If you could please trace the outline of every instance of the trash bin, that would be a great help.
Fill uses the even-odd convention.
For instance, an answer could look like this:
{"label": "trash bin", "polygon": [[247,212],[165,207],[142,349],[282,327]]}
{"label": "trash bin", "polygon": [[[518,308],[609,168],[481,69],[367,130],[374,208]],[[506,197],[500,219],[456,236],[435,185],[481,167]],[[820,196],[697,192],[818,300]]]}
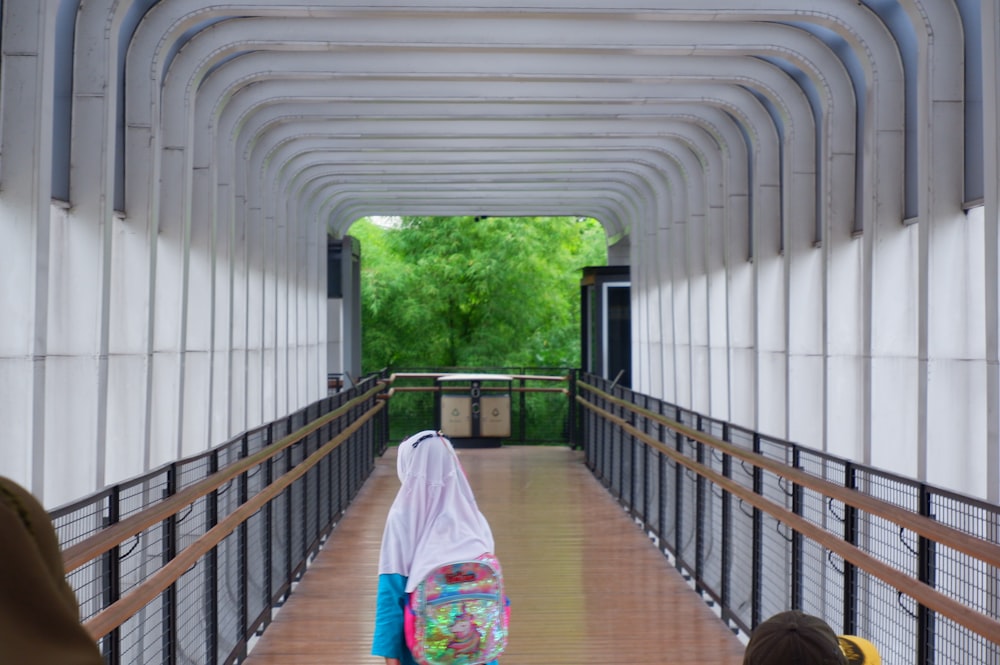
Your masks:
{"label": "trash bin", "polygon": [[436,378],[438,408],[436,410],[438,418],[437,427],[457,447],[499,447],[504,439],[510,437],[511,388],[514,377],[498,374],[447,374]]}

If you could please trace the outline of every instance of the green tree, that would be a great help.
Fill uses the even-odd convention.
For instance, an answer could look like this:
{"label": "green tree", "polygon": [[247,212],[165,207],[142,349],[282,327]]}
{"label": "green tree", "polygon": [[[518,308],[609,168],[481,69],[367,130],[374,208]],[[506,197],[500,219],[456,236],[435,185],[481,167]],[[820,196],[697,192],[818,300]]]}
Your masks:
{"label": "green tree", "polygon": [[488,367],[493,366],[576,366],[579,361],[579,284],[582,267],[606,264],[606,237],[596,220],[564,217],[509,218],[439,217],[404,217],[397,228],[381,228],[364,219],[353,226],[350,233],[362,243],[363,369],[367,372],[390,366]]}

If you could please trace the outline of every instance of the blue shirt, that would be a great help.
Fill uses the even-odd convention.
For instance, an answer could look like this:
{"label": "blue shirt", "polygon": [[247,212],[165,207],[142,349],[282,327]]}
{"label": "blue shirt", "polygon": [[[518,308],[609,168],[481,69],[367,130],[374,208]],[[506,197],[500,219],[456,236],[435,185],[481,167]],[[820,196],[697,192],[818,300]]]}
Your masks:
{"label": "blue shirt", "polygon": [[397,574],[379,574],[375,627],[372,650],[372,655],[399,659],[403,665],[417,665],[405,644],[404,625],[404,610],[407,598],[405,590],[407,577]]}
{"label": "blue shirt", "polygon": [[[371,655],[399,659],[402,665],[417,665],[405,644],[404,623],[404,610],[407,600],[405,589],[407,581],[405,576],[397,574],[381,574],[379,577],[374,637]],[[488,665],[498,665],[495,660]]]}

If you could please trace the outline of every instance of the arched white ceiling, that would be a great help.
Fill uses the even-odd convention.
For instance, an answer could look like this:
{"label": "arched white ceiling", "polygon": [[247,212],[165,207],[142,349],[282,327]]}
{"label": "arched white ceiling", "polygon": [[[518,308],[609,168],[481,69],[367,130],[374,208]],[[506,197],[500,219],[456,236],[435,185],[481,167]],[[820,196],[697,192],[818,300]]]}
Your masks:
{"label": "arched white ceiling", "polygon": [[[866,0],[855,3],[791,0],[762,3],[730,0],[706,9],[700,0],[648,0],[627,3],[557,0],[514,9],[501,2],[367,3],[365,7],[327,0],[291,4],[269,0],[205,3],[201,0],[63,0],[59,20],[64,23],[77,7],[74,44],[58,48],[72,55],[72,133],[68,157],[54,159],[53,172],[67,171],[72,203],[100,214],[113,200],[128,217],[160,227],[216,217],[265,206],[276,216],[322,215],[323,220],[284,220],[340,235],[361,214],[585,214],[599,217],[611,236],[658,225],[677,213],[676,197],[703,207],[709,191],[721,201],[741,201],[749,210],[728,216],[765,229],[755,240],[782,248],[789,223],[802,224],[818,243],[828,228],[857,232],[902,200],[904,216],[930,210],[934,202],[919,195],[945,177],[926,166],[933,158],[933,131],[916,135],[914,118],[944,108],[961,93],[961,16],[957,5],[923,0]],[[921,89],[907,88],[908,73],[932,62],[935,72]],[[103,154],[100,169],[85,168],[72,155]],[[233,192],[234,202],[195,194],[196,190]]]}

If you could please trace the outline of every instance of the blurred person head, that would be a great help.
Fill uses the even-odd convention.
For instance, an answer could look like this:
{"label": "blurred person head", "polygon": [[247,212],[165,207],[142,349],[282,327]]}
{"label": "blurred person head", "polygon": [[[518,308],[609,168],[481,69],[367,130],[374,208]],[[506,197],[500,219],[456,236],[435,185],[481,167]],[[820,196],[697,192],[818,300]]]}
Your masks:
{"label": "blurred person head", "polygon": [[796,610],[777,613],[760,624],[753,632],[746,648],[743,665],[881,665],[881,659],[873,644],[864,638],[848,635],[837,635],[823,619]]}

